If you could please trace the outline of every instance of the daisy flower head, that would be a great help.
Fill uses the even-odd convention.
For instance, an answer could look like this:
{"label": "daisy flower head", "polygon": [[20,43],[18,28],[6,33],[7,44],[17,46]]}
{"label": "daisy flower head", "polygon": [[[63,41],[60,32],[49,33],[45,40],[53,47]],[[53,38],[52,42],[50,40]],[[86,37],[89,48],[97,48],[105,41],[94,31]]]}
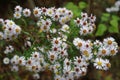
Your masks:
{"label": "daisy flower head", "polygon": [[110,54],[108,55],[112,56],[117,55],[115,54],[119,51],[118,50],[116,47],[112,46],[111,48],[110,46],[109,52],[110,50]]}
{"label": "daisy flower head", "polygon": [[18,5],[15,7],[15,12],[17,12],[21,13],[22,11],[22,7]]}
{"label": "daisy flower head", "polygon": [[92,16],[94,15],[92,13],[91,16],[89,18],[91,22],[95,22],[96,20],[96,16]]}
{"label": "daisy flower head", "polygon": [[42,14],[46,15],[47,9],[48,8],[43,7],[41,8]]}
{"label": "daisy flower head", "polygon": [[97,69],[103,70],[105,65],[105,61],[101,58],[96,58],[94,62],[94,65],[96,68]]}
{"label": "daisy flower head", "polygon": [[20,56],[22,57],[19,57],[18,62],[18,64],[22,66],[26,65],[26,61],[24,56]]}
{"label": "daisy flower head", "polygon": [[14,50],[13,46],[9,45],[10,46],[7,46],[4,52],[5,54],[12,53]]}
{"label": "daisy flower head", "polygon": [[83,13],[82,11],[81,16],[84,21],[88,19],[88,14],[87,13]]}
{"label": "daisy flower head", "polygon": [[68,16],[64,16],[66,17],[60,17],[59,21],[61,25],[63,25],[69,20]]}
{"label": "daisy flower head", "polygon": [[106,37],[103,41],[103,43],[105,46],[109,46],[113,45],[113,44],[115,41],[115,39],[111,37],[107,38]]}
{"label": "daisy flower head", "polygon": [[10,64],[17,65],[18,63],[19,56],[18,55],[14,55],[11,59],[10,61],[12,63]]}
{"label": "daisy flower head", "polygon": [[58,12],[56,13],[52,16],[52,18],[54,21],[58,21],[60,18],[60,14]]}
{"label": "daisy flower head", "polygon": [[65,32],[69,32],[69,26],[65,24],[64,24],[61,29],[61,31]]}
{"label": "daisy flower head", "polygon": [[65,66],[70,66],[71,64],[71,60],[70,60],[67,58],[65,58],[64,63]]}
{"label": "daisy flower head", "polygon": [[75,38],[73,41],[73,43],[77,48],[78,49],[80,50],[83,49],[83,48],[85,41],[79,38]]}
{"label": "daisy flower head", "polygon": [[111,64],[108,59],[105,59],[105,60],[104,64],[105,62],[104,70],[108,70],[111,66]]}
{"label": "daisy flower head", "polygon": [[79,31],[80,35],[87,35],[88,33],[89,32],[87,27],[84,27],[80,28],[80,33]]}
{"label": "daisy flower head", "polygon": [[55,60],[57,59],[57,54],[53,51],[49,51],[48,56],[49,59],[52,63],[56,61]]}
{"label": "daisy flower head", "polygon": [[32,52],[32,54],[31,54],[34,59],[39,59],[40,57],[40,53],[35,51],[36,52]]}
{"label": "daisy flower head", "polygon": [[52,17],[55,13],[53,9],[54,8],[48,8],[46,14],[48,16]]}
{"label": "daisy flower head", "polygon": [[71,19],[73,16],[73,14],[71,10],[67,10],[66,14],[67,12],[66,16],[67,14]]}
{"label": "daisy flower head", "polygon": [[39,7],[35,7],[33,10],[33,13],[35,17],[40,17],[41,13],[41,9]]}
{"label": "daisy flower head", "polygon": [[31,14],[31,13],[30,9],[27,9],[27,8],[23,10],[23,14],[25,17],[29,17]]}
{"label": "daisy flower head", "polygon": [[14,14],[14,18],[18,19],[21,18],[21,13],[19,12],[15,12]]}
{"label": "daisy flower head", "polygon": [[78,18],[75,20],[73,21],[77,24],[78,28],[81,24],[81,22],[80,18]]}
{"label": "daisy flower head", "polygon": [[53,37],[52,44],[57,46],[61,46],[62,42],[61,38],[59,37],[55,38],[54,39]]}
{"label": "daisy flower head", "polygon": [[100,47],[98,50],[98,54],[96,55],[101,56],[108,56],[109,54],[109,48],[104,46]]}
{"label": "daisy flower head", "polygon": [[5,57],[3,60],[4,65],[5,64],[9,64],[10,60],[8,57]]}

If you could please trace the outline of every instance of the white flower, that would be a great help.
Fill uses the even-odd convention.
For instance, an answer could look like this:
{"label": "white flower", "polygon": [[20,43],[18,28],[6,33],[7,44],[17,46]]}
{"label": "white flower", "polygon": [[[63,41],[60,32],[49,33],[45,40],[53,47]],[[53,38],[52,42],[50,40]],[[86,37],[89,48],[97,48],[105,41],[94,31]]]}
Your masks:
{"label": "white flower", "polygon": [[21,13],[22,11],[22,7],[18,5],[18,6],[15,7],[15,12],[17,12]]}
{"label": "white flower", "polygon": [[10,61],[8,57],[5,57],[3,60],[4,65],[5,64],[9,64]]}
{"label": "white flower", "polygon": [[55,13],[52,17],[54,21],[58,21],[60,17],[60,14],[59,13]]}
{"label": "white flower", "polygon": [[53,16],[54,12],[52,8],[48,8],[46,14],[51,17]]}
{"label": "white flower", "polygon": [[35,7],[33,10],[33,13],[35,17],[40,17],[41,13],[41,9],[39,7]]}
{"label": "white flower", "polygon": [[98,56],[108,56],[109,54],[109,48],[104,46],[103,46],[99,48],[98,51]]}
{"label": "white flower", "polygon": [[48,56],[49,60],[52,62],[54,62],[57,58],[57,54],[53,51],[49,51]]}
{"label": "white flower", "polygon": [[105,64],[104,60],[101,58],[96,58],[94,62],[94,67],[95,65],[96,69],[101,69],[102,70],[104,68]]}
{"label": "white flower", "polygon": [[71,64],[71,60],[70,60],[67,58],[65,58],[64,63],[65,66],[70,66]]}
{"label": "white flower", "polygon": [[118,51],[116,47],[113,46],[109,48],[111,49],[109,50],[110,52],[111,57],[112,56],[116,55],[116,54]]}
{"label": "white flower", "polygon": [[80,35],[87,35],[88,33],[89,32],[87,27],[83,27],[81,28],[80,29]]}
{"label": "white flower", "polygon": [[30,9],[27,9],[27,8],[23,10],[23,14],[25,17],[29,17],[31,14],[31,13]]}
{"label": "white flower", "polygon": [[104,70],[108,70],[111,66],[111,65],[108,59],[106,59],[104,63],[105,63]]}
{"label": "white flower", "polygon": [[65,24],[64,24],[61,29],[63,32],[69,32],[69,26]]}
{"label": "white flower", "polygon": [[84,21],[87,20],[88,16],[88,14],[86,13],[81,12],[81,16]]}
{"label": "white flower", "polygon": [[24,56],[20,56],[22,57],[19,57],[18,62],[18,64],[23,66],[26,65],[26,61]]}
{"label": "white flower", "polygon": [[86,42],[84,41],[83,40],[79,38],[75,38],[73,41],[73,44],[79,49],[81,49],[82,48],[84,43]]}
{"label": "white flower", "polygon": [[10,46],[7,46],[4,52],[6,54],[13,52],[14,50],[13,46],[9,45]]}
{"label": "white flower", "polygon": [[40,57],[40,53],[38,52],[34,52],[31,54],[34,59],[39,59]]}
{"label": "white flower", "polygon": [[11,60],[11,63],[14,64],[18,64],[18,62],[19,56],[15,55],[14,56]]}
{"label": "white flower", "polygon": [[60,46],[62,42],[60,37],[56,37],[58,38],[53,38],[52,43],[53,45]]}
{"label": "white flower", "polygon": [[78,28],[80,26],[82,21],[78,18],[75,20],[73,21],[77,24]]}
{"label": "white flower", "polygon": [[14,18],[18,19],[21,18],[21,13],[19,12],[15,12],[14,14]]}
{"label": "white flower", "polygon": [[115,39],[111,37],[107,38],[105,38],[103,42],[103,43],[105,46],[109,46],[113,45],[113,44],[115,41]]}
{"label": "white flower", "polygon": [[74,59],[74,64],[77,66],[81,66],[84,60],[83,58],[80,57],[82,56],[78,57],[76,56]]}

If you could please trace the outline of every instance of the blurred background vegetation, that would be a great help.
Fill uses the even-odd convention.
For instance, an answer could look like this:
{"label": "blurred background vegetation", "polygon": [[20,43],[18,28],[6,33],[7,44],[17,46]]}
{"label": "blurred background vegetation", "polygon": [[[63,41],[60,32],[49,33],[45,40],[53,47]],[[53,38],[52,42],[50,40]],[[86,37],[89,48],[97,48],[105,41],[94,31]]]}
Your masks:
{"label": "blurred background vegetation", "polygon": [[[96,31],[95,31],[93,36],[91,37],[88,36],[88,38],[93,39],[93,40],[96,39],[102,40],[103,38],[111,36],[115,38],[119,46],[120,46],[120,11],[116,12],[108,13],[106,12],[106,8],[109,7],[113,6],[116,0],[63,0],[65,1],[61,0],[0,0],[0,18],[1,18],[5,19],[10,18],[13,16],[14,8],[17,5],[19,5],[25,8],[29,8],[32,10],[35,6],[42,7],[65,7],[73,11],[74,15],[74,18],[78,17],[82,11],[87,13],[89,14],[93,13],[92,14],[96,15],[97,19],[96,24]],[[108,71],[99,71],[94,68],[93,65],[90,65],[88,71],[87,75],[79,79],[80,80],[120,80],[120,52],[118,52],[118,54],[114,57],[110,58],[110,59],[112,66]],[[8,70],[9,66],[3,65],[2,63],[2,59],[0,59],[0,80],[32,80],[30,72],[29,75],[27,71],[19,71],[19,73],[14,73]],[[43,79],[40,80],[48,80],[46,77],[47,74],[48,78],[51,77],[49,71],[48,71],[41,73]],[[70,24],[73,25],[73,20],[71,20]],[[43,74],[45,74],[45,78],[44,76]],[[0,43],[1,45],[1,41]]]}

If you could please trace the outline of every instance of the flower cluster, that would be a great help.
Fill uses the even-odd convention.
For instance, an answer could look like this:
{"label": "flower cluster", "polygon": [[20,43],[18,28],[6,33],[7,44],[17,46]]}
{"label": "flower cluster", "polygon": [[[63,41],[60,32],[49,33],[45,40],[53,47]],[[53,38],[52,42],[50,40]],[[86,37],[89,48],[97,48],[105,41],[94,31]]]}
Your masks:
{"label": "flower cluster", "polygon": [[109,8],[106,8],[106,11],[109,12],[118,12],[120,9],[120,1],[119,0],[115,2],[115,5]]}
{"label": "flower cluster", "polygon": [[17,38],[17,36],[21,33],[21,29],[20,26],[16,25],[14,21],[10,20],[8,20],[8,19],[4,21],[3,19],[0,19],[0,22],[2,26],[3,32],[0,32],[0,40],[4,40],[3,39],[7,40],[11,40]]}
{"label": "flower cluster", "polygon": [[[27,17],[30,17],[33,12],[33,14],[35,18],[35,25],[31,25],[34,26],[38,26],[33,29],[34,30],[40,28],[40,33],[36,31],[38,30],[29,33],[25,32],[25,33],[29,35],[25,35],[25,39],[22,41],[24,42],[22,47],[21,48],[22,52],[18,52],[23,54],[13,54],[12,58],[6,57],[3,60],[4,64],[10,64],[11,66],[11,70],[14,71],[19,71],[19,66],[26,68],[24,69],[34,73],[33,76],[36,80],[40,78],[39,72],[40,73],[47,70],[52,72],[54,76],[54,80],[73,80],[85,75],[87,73],[88,65],[92,62],[96,68],[96,69],[107,70],[109,69],[111,65],[108,59],[104,59],[108,56],[115,56],[118,51],[118,46],[113,37],[106,38],[102,41],[97,40],[95,41],[89,40],[85,40],[78,37],[73,36],[69,35],[77,32],[73,30],[73,33],[71,27],[72,26],[69,26],[67,22],[69,22],[73,15],[73,13],[69,10],[65,8],[55,8],[53,7],[49,8],[41,7],[43,8],[35,7],[32,12],[29,8],[24,9],[20,6],[16,6],[15,9],[14,18],[19,19],[22,17],[23,19]],[[78,27],[73,27],[77,29],[79,28],[80,29],[79,33],[81,34],[79,35],[85,35],[90,34],[94,31],[95,27],[95,23],[96,17],[91,14],[90,18],[87,13],[81,13],[81,19],[78,18],[74,21]],[[10,40],[17,37],[21,32],[21,28],[17,25],[11,20],[7,20],[3,21],[4,20],[0,19],[0,24],[2,24],[4,32],[0,32],[0,39],[10,39]],[[10,45],[5,48],[4,54],[13,53],[11,52],[16,51],[17,53],[16,47],[12,48],[14,46]]]}
{"label": "flower cluster", "polygon": [[109,60],[105,59],[105,60],[101,58],[105,58],[105,56],[112,56],[116,55],[118,47],[117,43],[115,42],[114,38],[110,37],[108,38],[106,38],[102,41],[104,42],[99,42],[101,41],[97,40],[94,42],[93,42],[89,40],[85,41],[85,40],[79,38],[75,38],[73,41],[73,43],[76,47],[76,48],[80,50],[81,55],[84,59],[88,61],[89,60],[92,62],[94,62],[94,67],[95,65],[96,69],[107,70],[111,67],[110,66]]}
{"label": "flower cluster", "polygon": [[96,17],[91,14],[91,16],[89,18],[87,13],[81,13],[81,18],[82,19],[78,18],[75,20],[74,21],[76,24],[80,29],[80,35],[85,35],[90,34],[94,31],[95,27],[95,23],[94,23],[96,19]]}

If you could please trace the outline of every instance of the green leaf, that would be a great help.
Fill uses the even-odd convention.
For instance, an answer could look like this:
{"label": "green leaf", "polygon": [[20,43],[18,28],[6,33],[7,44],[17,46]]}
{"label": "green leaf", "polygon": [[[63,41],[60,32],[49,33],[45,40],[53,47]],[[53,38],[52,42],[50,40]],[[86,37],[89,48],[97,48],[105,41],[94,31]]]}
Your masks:
{"label": "green leaf", "polygon": [[109,27],[108,31],[111,33],[119,33],[118,24],[118,20],[113,19],[113,20],[110,21],[111,26]]}
{"label": "green leaf", "polygon": [[98,36],[102,36],[107,29],[106,25],[104,24],[99,24],[97,30],[96,34],[94,35]]}
{"label": "green leaf", "polygon": [[101,19],[101,21],[108,21],[110,16],[110,14],[108,13],[103,13]]}
{"label": "green leaf", "polygon": [[86,8],[87,7],[87,3],[85,2],[79,2],[79,8],[82,9]]}
{"label": "green leaf", "polygon": [[110,17],[110,14],[108,13],[103,13],[102,16],[106,17]]}
{"label": "green leaf", "polygon": [[118,20],[116,21],[120,20],[120,18],[118,16],[114,15],[112,15],[112,19],[114,20]]}

